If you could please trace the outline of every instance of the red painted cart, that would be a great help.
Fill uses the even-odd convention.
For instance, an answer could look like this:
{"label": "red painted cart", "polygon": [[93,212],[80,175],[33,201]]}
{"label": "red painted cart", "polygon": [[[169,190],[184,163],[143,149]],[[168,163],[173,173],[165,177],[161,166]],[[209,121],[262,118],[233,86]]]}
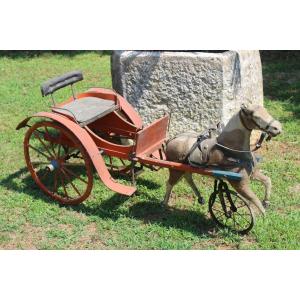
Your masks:
{"label": "red painted cart", "polygon": [[[209,202],[209,209],[214,220],[220,225],[225,225],[239,232],[246,232],[252,228],[254,220],[251,208],[240,196],[228,189],[227,184],[222,180],[227,178],[240,180],[241,176],[236,173],[206,168],[197,168],[181,163],[167,161],[164,152],[164,148],[170,116],[166,115],[147,126],[144,126],[141,118],[127,101],[113,90],[101,88],[92,88],[85,92],[75,95],[73,89],[73,84],[83,79],[82,72],[75,71],[45,82],[41,87],[42,96],[51,95],[53,102],[50,112],[40,112],[23,120],[16,128],[19,129],[28,126],[24,141],[24,151],[26,163],[32,177],[37,184],[47,195],[63,204],[78,204],[85,200],[91,193],[93,182],[93,165],[101,180],[109,189],[124,195],[130,196],[136,191],[135,177],[144,166],[156,171],[161,167],[172,168],[189,172],[212,176],[216,177],[215,188]],[[242,202],[244,208],[247,221],[240,226],[227,224],[237,210],[237,201]],[[64,102],[55,104],[52,94],[57,90],[70,84],[73,96]],[[130,186],[119,183],[111,176],[116,172],[130,174],[134,185]],[[214,207],[222,211],[222,218],[218,217]],[[30,118],[40,119],[35,123],[29,126]]]}

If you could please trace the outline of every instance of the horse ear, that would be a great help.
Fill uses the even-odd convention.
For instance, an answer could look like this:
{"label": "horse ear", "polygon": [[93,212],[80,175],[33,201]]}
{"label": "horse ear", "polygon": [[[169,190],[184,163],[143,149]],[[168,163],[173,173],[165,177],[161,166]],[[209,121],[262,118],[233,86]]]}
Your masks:
{"label": "horse ear", "polygon": [[241,109],[244,113],[249,114],[251,113],[249,109],[249,106],[247,104],[243,103],[241,106]]}

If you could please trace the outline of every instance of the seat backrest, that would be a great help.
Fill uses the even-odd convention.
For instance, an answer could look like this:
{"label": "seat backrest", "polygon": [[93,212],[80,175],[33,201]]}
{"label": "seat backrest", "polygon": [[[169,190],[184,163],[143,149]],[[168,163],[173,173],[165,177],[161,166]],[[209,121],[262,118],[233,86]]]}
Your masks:
{"label": "seat backrest", "polygon": [[53,93],[54,92],[66,86],[71,85],[82,80],[83,80],[83,75],[81,71],[73,71],[57,77],[56,77],[45,82],[41,85],[41,92],[43,97]]}

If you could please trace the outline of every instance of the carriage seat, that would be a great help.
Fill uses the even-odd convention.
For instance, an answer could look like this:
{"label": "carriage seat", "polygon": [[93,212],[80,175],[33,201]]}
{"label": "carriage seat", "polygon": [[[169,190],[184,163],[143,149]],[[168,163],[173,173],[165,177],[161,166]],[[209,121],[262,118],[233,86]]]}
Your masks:
{"label": "carriage seat", "polygon": [[[118,105],[114,101],[110,100],[103,99],[96,97],[87,97],[76,99],[73,89],[73,84],[82,80],[83,80],[83,75],[81,71],[73,71],[63,75],[53,78],[41,84],[41,92],[43,97],[48,95],[52,95],[56,91],[60,89],[70,85],[72,90],[74,100],[66,104],[61,105],[52,107],[52,111],[61,114],[72,117],[74,119],[83,127],[108,114],[117,109]],[[52,99],[54,104],[53,97]]]}
{"label": "carriage seat", "polygon": [[87,97],[83,98],[77,99],[66,104],[58,107],[53,107],[52,110],[53,112],[69,116],[75,119],[79,124],[79,125],[83,127],[91,123],[100,118],[101,118],[117,109],[118,105],[116,105],[114,101],[110,100],[103,99],[95,97]]}

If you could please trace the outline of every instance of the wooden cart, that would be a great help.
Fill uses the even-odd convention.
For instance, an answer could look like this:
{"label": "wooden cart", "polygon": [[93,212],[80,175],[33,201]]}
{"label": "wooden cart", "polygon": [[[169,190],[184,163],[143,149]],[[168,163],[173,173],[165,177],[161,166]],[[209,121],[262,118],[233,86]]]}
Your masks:
{"label": "wooden cart", "polygon": [[[215,177],[215,187],[209,201],[209,210],[212,217],[219,225],[228,227],[237,232],[245,233],[253,227],[254,221],[253,213],[247,202],[239,195],[228,189],[225,179],[241,180],[241,174],[210,168],[196,168],[186,164],[166,160],[164,149],[170,116],[166,115],[145,127],[141,118],[131,105],[120,95],[113,90],[101,88],[92,88],[76,95],[73,90],[73,84],[83,79],[82,72],[75,71],[45,82],[41,87],[42,96],[51,95],[53,102],[50,112],[40,112],[23,120],[16,128],[19,129],[28,126],[24,141],[24,151],[26,163],[32,177],[36,183],[47,195],[63,204],[78,204],[89,197],[93,184],[93,167],[95,168],[102,182],[110,189],[118,193],[129,196],[133,195],[136,190],[135,179],[137,175],[143,167],[147,167],[154,171],[162,167],[176,169]],[[53,93],[57,90],[71,85],[72,97],[62,103],[56,104],[53,98]],[[111,176],[117,172],[131,175],[133,185],[129,186],[119,183]],[[34,124],[29,125],[31,118],[38,119]]]}

